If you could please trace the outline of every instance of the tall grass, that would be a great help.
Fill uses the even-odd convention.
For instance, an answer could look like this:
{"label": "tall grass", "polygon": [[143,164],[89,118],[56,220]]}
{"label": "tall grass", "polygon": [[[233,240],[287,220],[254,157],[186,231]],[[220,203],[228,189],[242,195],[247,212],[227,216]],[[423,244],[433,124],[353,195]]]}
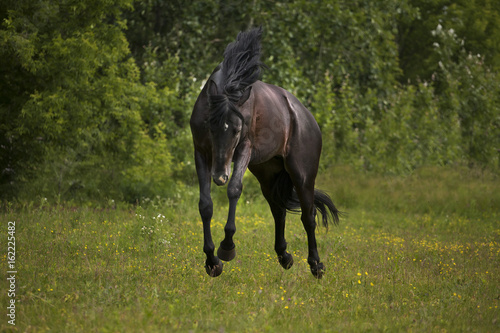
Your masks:
{"label": "tall grass", "polygon": [[[313,279],[306,261],[307,251],[306,237],[297,215],[289,216],[286,232],[289,251],[296,257],[294,266],[285,272],[278,263],[274,251],[274,225],[266,204],[258,193],[257,184],[250,178],[245,179],[246,186],[237,210],[236,259],[225,264],[221,277],[211,278],[205,273],[201,223],[197,210],[197,190],[190,188],[184,189],[181,196],[173,200],[146,200],[137,206],[115,207],[115,203],[103,203],[101,208],[73,207],[67,204],[3,204],[0,216],[5,227],[7,221],[16,221],[18,281],[17,288],[17,326],[11,327],[5,318],[0,322],[1,331],[54,332],[219,332],[390,331],[495,331],[499,329],[500,226],[499,222],[500,182],[495,175],[437,168],[423,169],[405,178],[357,173],[348,168],[336,167],[318,178],[318,187],[330,192],[335,202],[346,214],[339,227],[319,228],[317,236],[320,256],[328,269],[322,280]],[[222,240],[227,208],[224,189],[213,189],[216,207],[212,227],[215,242]],[[8,301],[6,293],[1,293],[0,302],[4,310]],[[6,267],[6,255],[2,251],[2,267]]]}
{"label": "tall grass", "polygon": [[381,176],[369,173],[357,172],[348,167],[334,167],[322,175],[317,182],[318,186],[325,186],[331,189],[335,197],[345,207],[381,211],[393,211],[406,213],[455,214],[459,214],[471,217],[480,216],[486,211],[495,211],[500,205],[498,193],[500,179],[498,175],[484,170],[469,169],[462,167],[429,167],[417,169],[413,174],[404,177],[392,175]]}

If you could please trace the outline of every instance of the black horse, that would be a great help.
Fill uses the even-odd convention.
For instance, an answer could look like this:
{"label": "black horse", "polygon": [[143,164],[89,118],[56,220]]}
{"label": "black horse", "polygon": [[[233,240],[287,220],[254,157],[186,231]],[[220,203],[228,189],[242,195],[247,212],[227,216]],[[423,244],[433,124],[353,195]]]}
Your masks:
{"label": "black horse", "polygon": [[[275,249],[280,264],[286,269],[292,266],[293,258],[286,250],[287,244],[284,237],[286,211],[301,212],[301,219],[307,235],[309,249],[308,260],[312,274],[320,279],[325,271],[318,255],[315,234],[317,209],[322,215],[323,224],[327,227],[330,217],[337,224],[339,212],[335,207],[328,195],[314,188],[322,145],[320,129],[312,114],[293,95],[282,88],[259,81],[262,65],[260,61],[262,28],[257,28],[246,32],[240,32],[235,42],[229,44],[225,50],[223,62],[215,68],[196,101],[190,122],[195,151],[195,161],[200,189],[199,211],[203,222],[204,240],[204,251],[206,255],[206,272],[214,277],[222,273],[223,265],[220,259],[230,262],[236,255],[233,237],[235,230],[235,214],[237,202],[242,192],[242,179],[247,167],[260,182],[262,193],[268,202],[275,221]],[[210,191],[212,179],[219,186],[227,184],[230,175],[233,161],[234,169],[228,184],[229,211],[224,238],[215,256],[210,226],[213,210]]]}

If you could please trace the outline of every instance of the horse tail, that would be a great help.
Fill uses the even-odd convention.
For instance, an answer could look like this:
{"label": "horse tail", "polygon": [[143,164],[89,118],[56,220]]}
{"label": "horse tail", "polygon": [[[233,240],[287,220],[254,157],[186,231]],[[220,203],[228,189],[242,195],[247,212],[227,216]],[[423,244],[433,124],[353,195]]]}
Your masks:
{"label": "horse tail", "polygon": [[339,225],[339,216],[342,213],[336,208],[328,194],[322,191],[315,189],[314,192],[314,203],[316,210],[320,212],[322,216],[322,222],[325,228],[328,228],[329,220],[331,219],[335,225]]}
{"label": "horse tail", "polygon": [[210,122],[214,125],[223,120],[229,111],[235,111],[237,115],[241,115],[236,106],[248,88],[260,78],[261,74],[261,70],[264,66],[260,60],[261,52],[261,47],[262,27],[239,33],[235,41],[229,44],[224,51],[224,59],[220,67],[220,73],[216,83],[217,90],[209,89],[208,94],[210,111]]}
{"label": "horse tail", "polygon": [[[271,196],[273,203],[286,210],[292,213],[299,213],[301,212],[299,200],[289,174],[283,169],[276,177],[271,192]],[[321,213],[321,218],[323,226],[328,229],[330,219],[336,225],[338,225],[341,212],[336,208],[329,195],[322,191],[315,189],[314,192],[314,205],[317,212]]]}

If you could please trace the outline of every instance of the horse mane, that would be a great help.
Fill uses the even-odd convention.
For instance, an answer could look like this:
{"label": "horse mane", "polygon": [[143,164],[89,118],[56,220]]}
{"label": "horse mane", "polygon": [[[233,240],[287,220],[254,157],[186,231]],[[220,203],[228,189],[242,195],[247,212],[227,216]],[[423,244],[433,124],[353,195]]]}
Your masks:
{"label": "horse mane", "polygon": [[[209,105],[209,123],[212,128],[218,127],[226,120],[229,111],[235,112],[240,118],[243,118],[236,106],[246,89],[259,79],[263,65],[260,60],[261,52],[261,46],[262,28],[258,27],[245,32],[240,32],[235,41],[229,44],[224,51],[224,59],[220,67],[221,75],[221,79],[218,83],[216,94],[212,89],[208,89]],[[209,84],[214,84],[210,81]]]}

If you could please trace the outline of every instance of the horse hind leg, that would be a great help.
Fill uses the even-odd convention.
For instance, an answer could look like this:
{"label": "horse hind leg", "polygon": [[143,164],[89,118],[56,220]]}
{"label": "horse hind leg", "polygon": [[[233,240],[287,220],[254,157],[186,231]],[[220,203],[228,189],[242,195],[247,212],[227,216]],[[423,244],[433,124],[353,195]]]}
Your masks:
{"label": "horse hind leg", "polygon": [[286,210],[291,208],[290,201],[293,191],[293,185],[287,172],[283,168],[274,178],[270,192],[270,197],[268,200],[275,222],[275,250],[277,254],[279,262],[283,268],[288,269],[292,267],[293,263],[293,256],[286,251],[287,245],[285,238]]}
{"label": "horse hind leg", "polygon": [[314,206],[314,190],[306,189],[301,189],[297,191],[301,205],[302,212],[301,219],[304,228],[307,234],[308,246],[308,262],[312,275],[319,279],[324,275],[324,266],[319,257],[317,249],[317,245],[315,233],[316,225],[315,216],[316,210]]}
{"label": "horse hind leg", "polygon": [[316,210],[314,202],[315,196],[314,185],[317,167],[301,168],[298,164],[288,163],[288,172],[290,173],[290,177],[295,187],[295,190],[300,203],[301,213],[301,220],[304,228],[307,234],[308,246],[308,262],[312,275],[320,280],[324,273],[324,266],[319,257],[317,249],[317,245],[315,233],[316,225]]}
{"label": "horse hind leg", "polygon": [[283,193],[280,184],[284,174],[289,178],[284,169],[282,160],[274,159],[264,164],[251,167],[250,170],[258,180],[261,186],[262,192],[270,207],[275,223],[275,244],[274,248],[281,266],[286,269],[290,269],[293,265],[293,256],[286,251],[287,247],[287,243],[285,239],[286,209],[282,201],[276,194]]}
{"label": "horse hind leg", "polygon": [[293,265],[293,256],[286,251],[287,245],[284,234],[285,230],[286,214],[286,209],[270,203],[272,213],[275,221],[275,251],[277,255],[280,265],[285,269],[290,269]]}
{"label": "horse hind leg", "polygon": [[305,230],[307,234],[309,255],[308,253],[308,263],[310,267],[312,275],[319,279],[324,275],[324,266],[319,257],[317,249],[317,244],[315,234],[316,225],[315,216],[316,210],[314,206],[314,190],[306,190],[302,189],[302,190],[297,191],[301,202],[302,211],[301,220],[303,224]]}

